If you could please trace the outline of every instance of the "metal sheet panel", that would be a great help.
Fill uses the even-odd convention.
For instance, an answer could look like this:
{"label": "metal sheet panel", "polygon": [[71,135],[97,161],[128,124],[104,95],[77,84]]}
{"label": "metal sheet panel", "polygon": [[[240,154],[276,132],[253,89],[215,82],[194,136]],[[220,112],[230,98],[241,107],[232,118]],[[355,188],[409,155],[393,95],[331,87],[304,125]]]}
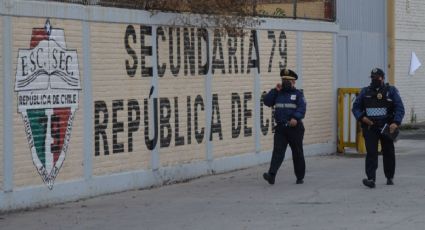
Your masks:
{"label": "metal sheet panel", "polygon": [[337,5],[337,19],[341,29],[337,39],[338,49],[338,87],[362,87],[368,85],[370,81],[368,77],[372,68],[377,67],[386,70],[386,8],[385,0],[338,0]]}
{"label": "metal sheet panel", "polygon": [[385,33],[385,23],[386,17],[385,0],[337,0],[337,20],[340,25],[342,30],[352,30]]}

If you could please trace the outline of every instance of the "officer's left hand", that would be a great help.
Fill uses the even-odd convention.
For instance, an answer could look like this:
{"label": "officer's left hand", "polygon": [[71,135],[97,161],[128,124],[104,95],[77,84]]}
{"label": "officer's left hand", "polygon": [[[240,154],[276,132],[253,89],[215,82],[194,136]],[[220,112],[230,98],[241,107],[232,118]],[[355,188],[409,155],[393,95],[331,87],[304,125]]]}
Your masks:
{"label": "officer's left hand", "polygon": [[394,133],[394,132],[398,127],[399,126],[395,123],[392,123],[389,128],[390,129],[390,133]]}
{"label": "officer's left hand", "polygon": [[289,126],[291,127],[295,127],[297,124],[297,120],[293,118],[289,121]]}

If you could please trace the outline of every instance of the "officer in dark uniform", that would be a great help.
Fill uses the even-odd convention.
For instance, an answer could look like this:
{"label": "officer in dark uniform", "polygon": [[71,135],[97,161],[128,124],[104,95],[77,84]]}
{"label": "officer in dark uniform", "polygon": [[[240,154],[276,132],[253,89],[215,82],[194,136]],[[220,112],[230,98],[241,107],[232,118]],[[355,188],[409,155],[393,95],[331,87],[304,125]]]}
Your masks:
{"label": "officer in dark uniform", "polygon": [[268,94],[264,98],[264,104],[269,107],[274,106],[275,111],[274,116],[276,124],[275,129],[273,150],[270,167],[268,172],[263,174],[263,178],[270,184],[274,184],[276,174],[284,159],[287,146],[289,145],[292,151],[292,156],[297,184],[302,184],[305,173],[305,163],[303,149],[303,139],[305,130],[302,121],[306,112],[306,102],[303,93],[295,88],[295,82],[298,78],[297,74],[293,71],[288,69],[283,69],[280,74],[282,81],[282,83],[277,84],[275,88],[270,90]]}
{"label": "officer in dark uniform", "polygon": [[386,135],[383,135],[382,130],[385,125],[389,126],[389,132],[392,133],[396,132],[402,121],[405,111],[401,98],[397,89],[393,86],[384,83],[385,74],[380,68],[374,68],[371,72],[371,82],[370,86],[363,88],[353,104],[352,112],[355,117],[361,124],[367,152],[365,163],[365,170],[367,178],[363,179],[363,184],[368,187],[375,188],[376,170],[378,166],[378,141],[380,140],[382,149],[383,159],[384,173],[387,180],[387,185],[393,185],[393,181],[395,169],[395,158],[394,141]]}

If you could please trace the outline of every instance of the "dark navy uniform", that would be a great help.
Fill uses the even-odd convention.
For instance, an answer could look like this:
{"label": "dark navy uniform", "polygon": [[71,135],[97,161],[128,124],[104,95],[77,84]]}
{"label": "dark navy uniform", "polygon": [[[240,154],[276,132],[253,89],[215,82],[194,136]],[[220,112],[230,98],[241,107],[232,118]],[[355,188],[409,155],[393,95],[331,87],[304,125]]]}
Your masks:
{"label": "dark navy uniform", "polygon": [[[303,149],[303,139],[305,130],[302,121],[306,112],[306,102],[303,93],[299,90],[295,89],[295,87],[284,89],[271,89],[268,94],[264,98],[264,105],[275,108],[274,117],[276,123],[274,137],[274,143],[272,157],[268,173],[266,173],[262,176],[271,184],[274,184],[274,180],[277,172],[281,165],[284,159],[287,146],[289,145],[292,151],[292,156],[294,167],[294,169],[298,184],[303,183],[305,172],[305,163]],[[283,70],[281,73],[282,79],[287,79],[296,80],[298,77],[292,70]],[[291,127],[290,123],[291,119],[295,119],[297,122],[295,126]],[[289,77],[285,77],[286,73]]]}
{"label": "dark navy uniform", "polygon": [[[363,181],[364,184],[369,187],[375,187],[376,174],[376,170],[378,166],[378,141],[381,142],[383,157],[384,173],[387,179],[387,184],[393,184],[392,180],[395,172],[395,158],[394,141],[381,133],[382,129],[386,124],[388,125],[395,123],[398,127],[401,123],[405,112],[401,97],[398,91],[395,87],[388,84],[374,84],[373,79],[371,85],[362,89],[360,93],[357,97],[353,105],[352,112],[356,119],[360,121],[366,146],[367,153],[365,163],[365,170],[368,181]],[[372,72],[372,79],[376,76],[380,76],[384,77],[384,72],[376,67]],[[373,124],[369,125],[361,121],[366,116]]]}

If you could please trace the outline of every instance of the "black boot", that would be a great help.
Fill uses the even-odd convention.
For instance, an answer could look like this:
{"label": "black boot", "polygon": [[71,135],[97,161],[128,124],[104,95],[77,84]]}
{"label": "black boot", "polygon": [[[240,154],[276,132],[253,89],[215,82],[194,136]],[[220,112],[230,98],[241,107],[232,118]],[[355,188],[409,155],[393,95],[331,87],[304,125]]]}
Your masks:
{"label": "black boot", "polygon": [[385,184],[390,185],[394,185],[393,179],[391,178],[387,178],[387,183]]}
{"label": "black boot", "polygon": [[269,184],[273,185],[275,182],[275,175],[273,175],[269,173],[265,173],[264,172],[263,177]]}
{"label": "black boot", "polygon": [[304,183],[303,179],[297,179],[296,182],[296,184],[303,184]]}
{"label": "black boot", "polygon": [[370,188],[375,188],[375,182],[374,180],[370,180],[365,178],[366,179],[362,179],[364,180],[362,181],[364,185]]}

